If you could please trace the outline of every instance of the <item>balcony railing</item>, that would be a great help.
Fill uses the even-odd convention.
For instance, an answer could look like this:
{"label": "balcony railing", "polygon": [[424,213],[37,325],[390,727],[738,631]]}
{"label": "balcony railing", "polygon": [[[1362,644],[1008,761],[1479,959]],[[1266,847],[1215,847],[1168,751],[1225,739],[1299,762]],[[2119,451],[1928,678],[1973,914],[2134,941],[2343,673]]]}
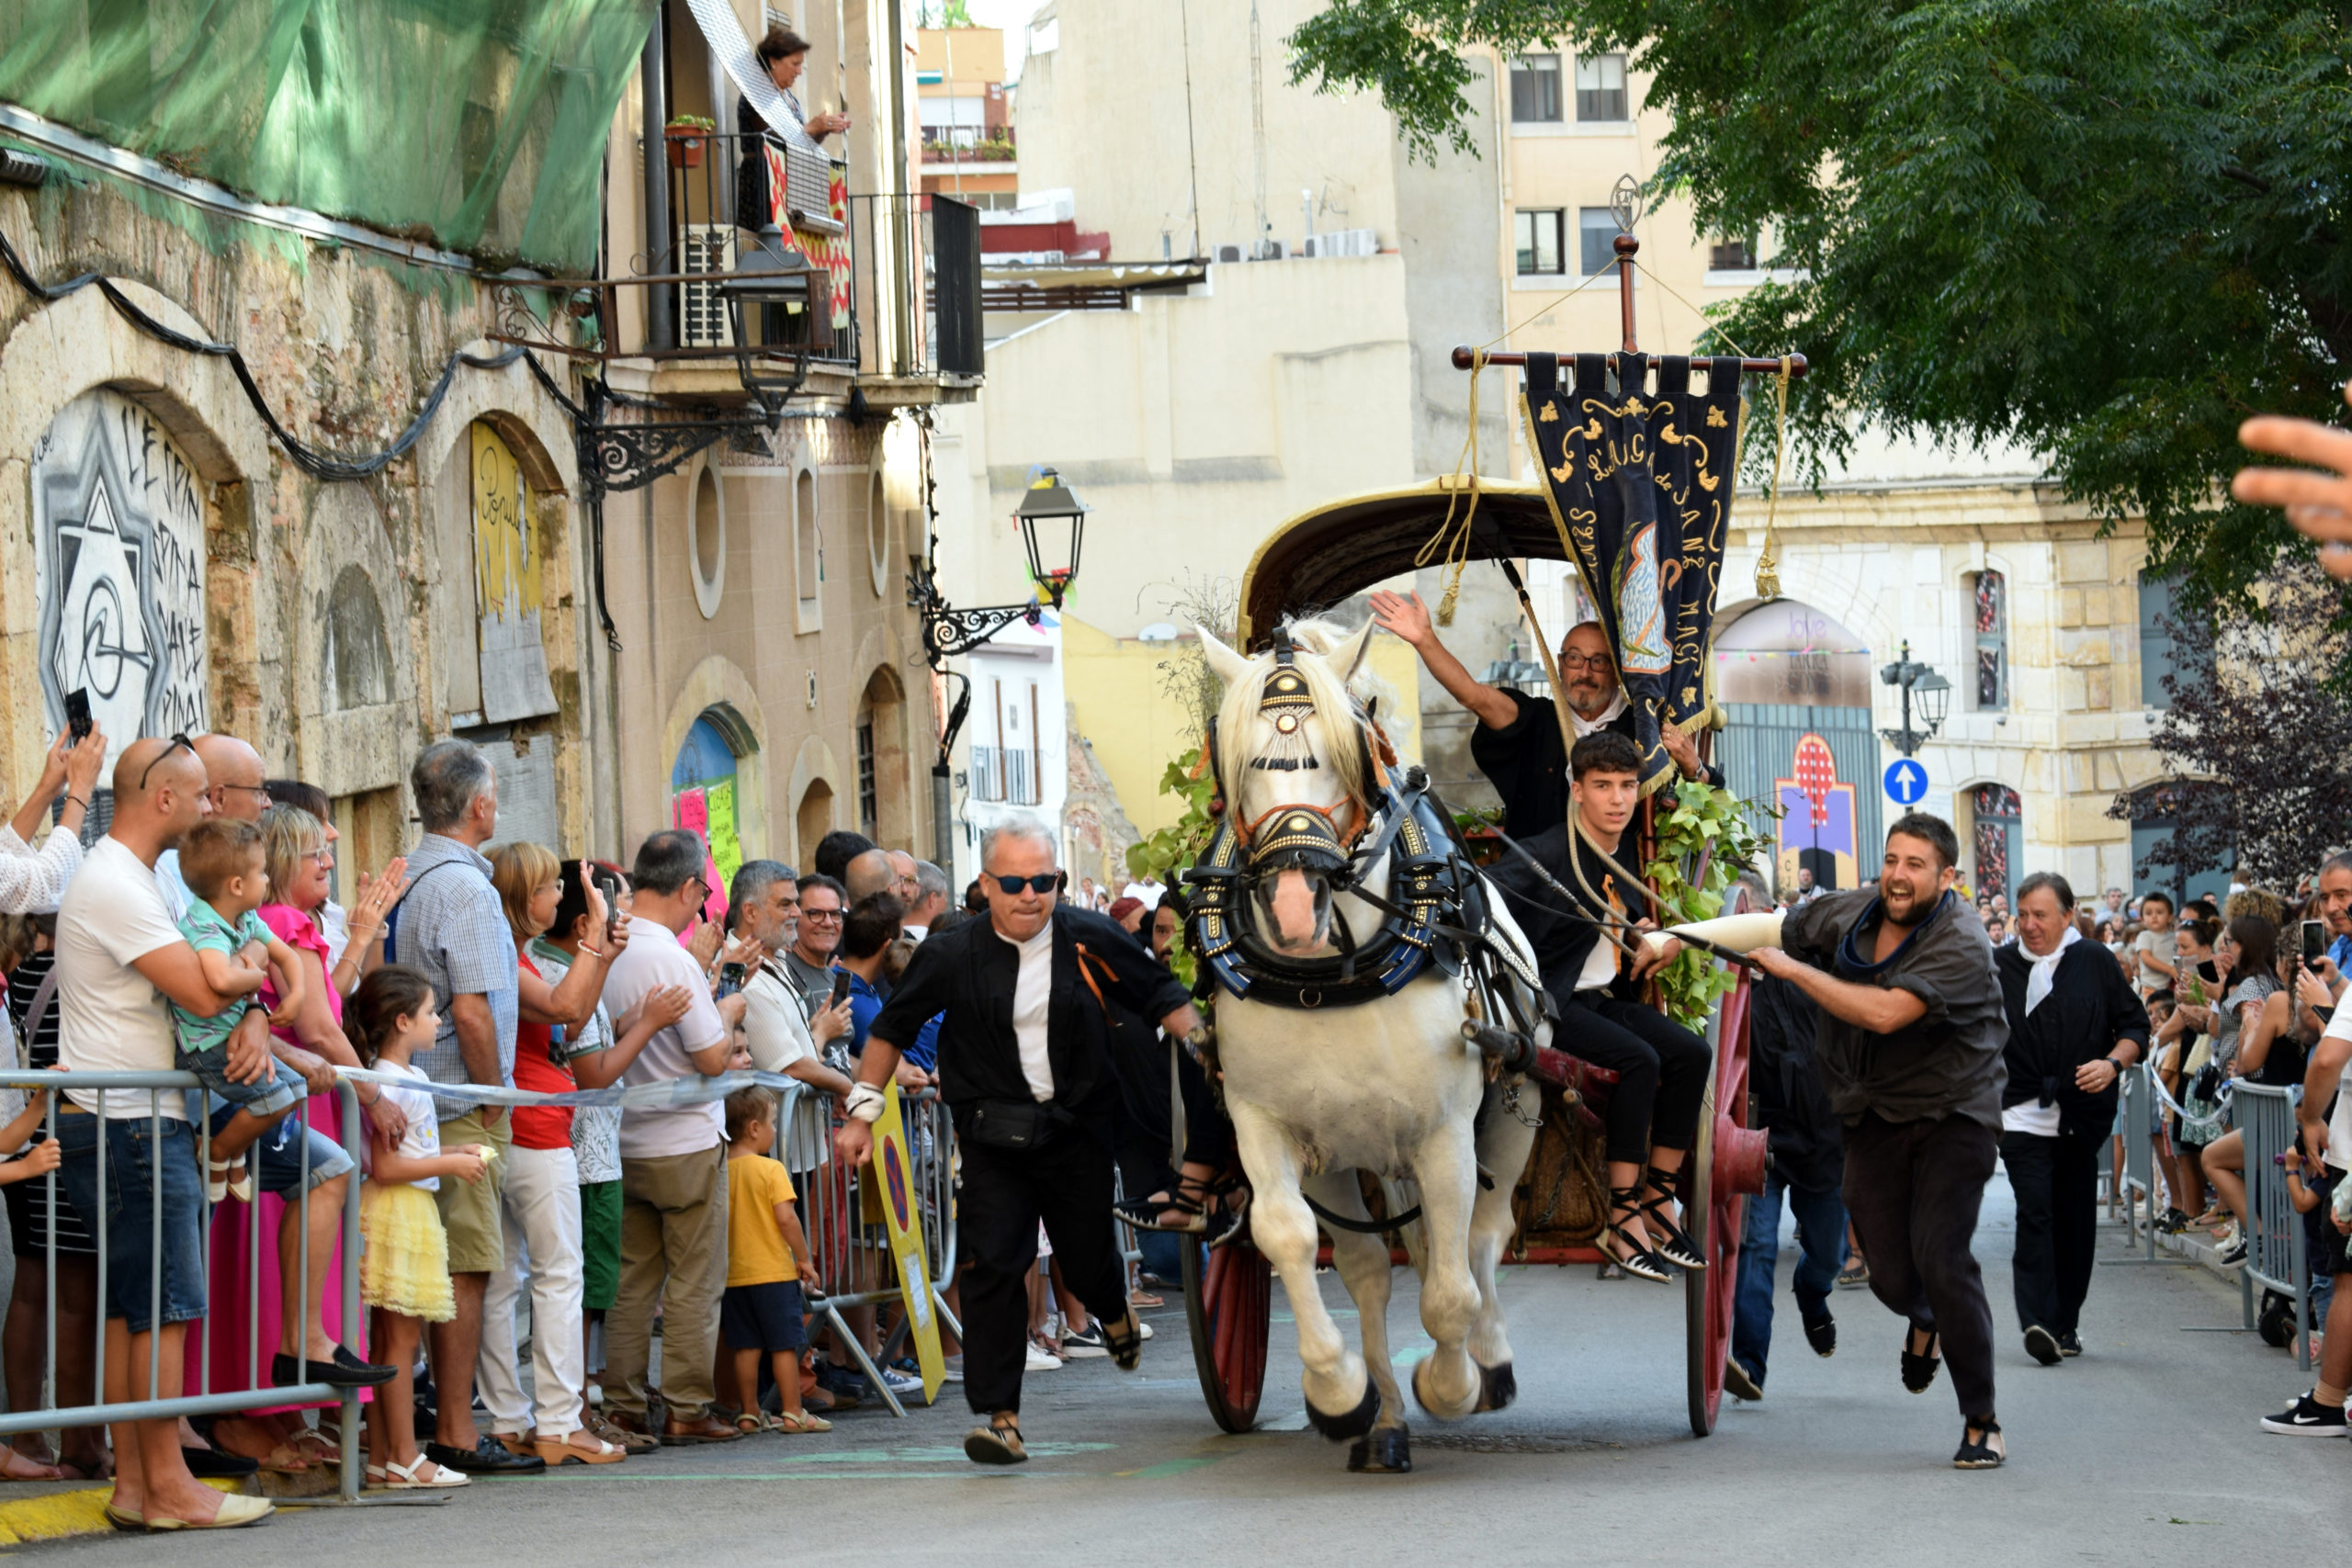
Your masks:
{"label": "balcony railing", "polygon": [[976,745],[972,748],[969,783],[972,798],[978,801],[1025,806],[1040,805],[1034,755],[1029,750]]}

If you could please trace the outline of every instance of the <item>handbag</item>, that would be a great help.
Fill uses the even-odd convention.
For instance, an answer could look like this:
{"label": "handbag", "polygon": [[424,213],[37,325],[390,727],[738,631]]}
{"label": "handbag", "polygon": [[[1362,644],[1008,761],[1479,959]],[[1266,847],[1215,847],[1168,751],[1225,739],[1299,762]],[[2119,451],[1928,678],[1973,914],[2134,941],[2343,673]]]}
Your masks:
{"label": "handbag", "polygon": [[982,1147],[1009,1152],[1024,1152],[1043,1146],[1050,1138],[1056,1122],[1051,1105],[1032,1100],[981,1100],[974,1104],[961,1135]]}

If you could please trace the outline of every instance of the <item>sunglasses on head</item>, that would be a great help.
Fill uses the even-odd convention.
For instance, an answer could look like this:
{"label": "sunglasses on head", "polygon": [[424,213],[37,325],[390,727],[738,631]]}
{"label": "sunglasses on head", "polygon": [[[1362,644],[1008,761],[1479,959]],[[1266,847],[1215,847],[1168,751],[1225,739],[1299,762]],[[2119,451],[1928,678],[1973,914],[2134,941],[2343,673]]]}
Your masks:
{"label": "sunglasses on head", "polygon": [[164,751],[152,760],[141,775],[138,787],[143,793],[153,769],[178,750],[185,749],[193,754],[194,749],[188,736],[182,731],[169,738],[169,743]]}
{"label": "sunglasses on head", "polygon": [[1024,888],[1040,895],[1056,891],[1063,883],[1064,875],[1060,871],[1024,877],[1014,875],[992,875],[993,879],[1007,897],[1018,896]]}

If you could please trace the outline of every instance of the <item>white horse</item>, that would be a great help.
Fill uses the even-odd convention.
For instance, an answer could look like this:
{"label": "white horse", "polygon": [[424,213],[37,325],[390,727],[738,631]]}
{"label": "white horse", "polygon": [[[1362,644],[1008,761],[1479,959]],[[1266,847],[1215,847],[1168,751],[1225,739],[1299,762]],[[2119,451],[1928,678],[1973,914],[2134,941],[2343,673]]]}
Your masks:
{"label": "white horse", "polygon": [[[1395,992],[1343,1007],[1285,1006],[1227,992],[1217,996],[1215,1022],[1225,1097],[1250,1187],[1253,1241],[1279,1273],[1297,1325],[1308,1417],[1330,1439],[1354,1438],[1351,1470],[1409,1470],[1408,1432],[1385,1335],[1391,1261],[1385,1238],[1332,1226],[1333,1260],[1360,1313],[1362,1355],[1348,1348],[1317,1288],[1317,1223],[1306,1197],[1343,1218],[1366,1218],[1356,1171],[1418,1184],[1424,1244],[1416,1248],[1421,1322],[1436,1348],[1413,1370],[1414,1395],[1431,1416],[1450,1420],[1508,1404],[1516,1391],[1495,1270],[1513,1228],[1510,1196],[1533,1145],[1535,1091],[1521,1115],[1515,1075],[1490,1081],[1486,1056],[1464,1038],[1465,1018],[1498,1019],[1491,995],[1472,1008],[1468,974],[1452,978],[1433,961]],[[1202,648],[1226,687],[1212,758],[1244,866],[1227,907],[1281,960],[1331,960],[1372,943],[1387,914],[1356,891],[1389,901],[1396,849],[1380,845],[1382,788],[1365,740],[1370,716],[1353,694],[1370,635],[1313,621],[1287,625],[1275,651],[1247,658],[1202,629]],[[1489,930],[1524,955],[1527,944],[1493,897]],[[1379,851],[1368,863],[1335,864],[1358,843]],[[1336,853],[1285,852],[1321,837]]]}

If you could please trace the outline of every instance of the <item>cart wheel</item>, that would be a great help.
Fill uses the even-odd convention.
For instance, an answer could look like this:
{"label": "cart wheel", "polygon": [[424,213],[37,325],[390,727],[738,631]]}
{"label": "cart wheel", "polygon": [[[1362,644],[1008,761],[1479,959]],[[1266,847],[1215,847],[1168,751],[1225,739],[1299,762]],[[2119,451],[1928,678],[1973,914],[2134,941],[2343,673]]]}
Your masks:
{"label": "cart wheel", "polygon": [[1742,1140],[1727,1131],[1745,1122],[1747,1099],[1748,987],[1744,980],[1727,998],[1720,1021],[1715,1067],[1702,1108],[1697,1148],[1691,1154],[1694,1185],[1686,1207],[1685,1228],[1710,1266],[1703,1271],[1685,1274],[1690,1419],[1696,1437],[1712,1435],[1720,1409],[1732,1326],[1739,1249],[1744,1226],[1745,1199],[1716,1168],[1719,1145],[1732,1152]]}
{"label": "cart wheel", "polygon": [[1271,1320],[1271,1265],[1250,1240],[1245,1222],[1243,1235],[1212,1251],[1189,1239],[1182,1247],[1181,1273],[1195,1366],[1209,1411],[1221,1430],[1243,1434],[1253,1427],[1261,1397]]}

